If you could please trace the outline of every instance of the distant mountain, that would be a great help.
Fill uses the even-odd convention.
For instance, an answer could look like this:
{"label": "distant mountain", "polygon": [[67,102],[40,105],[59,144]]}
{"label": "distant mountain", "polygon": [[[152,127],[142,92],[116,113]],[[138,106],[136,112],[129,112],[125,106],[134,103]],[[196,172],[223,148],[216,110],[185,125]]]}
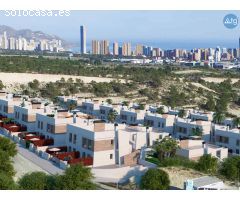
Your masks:
{"label": "distant mountain", "polygon": [[0,34],[3,34],[4,30],[5,32],[6,30],[8,38],[9,37],[17,37],[21,36],[27,39],[27,40],[34,39],[36,41],[38,41],[44,39],[51,40],[55,39],[63,41],[62,42],[62,46],[66,49],[70,48],[71,46],[72,45],[63,39],[55,35],[51,35],[43,32],[41,31],[33,31],[29,29],[28,29],[15,30],[14,28],[4,25],[0,25]]}

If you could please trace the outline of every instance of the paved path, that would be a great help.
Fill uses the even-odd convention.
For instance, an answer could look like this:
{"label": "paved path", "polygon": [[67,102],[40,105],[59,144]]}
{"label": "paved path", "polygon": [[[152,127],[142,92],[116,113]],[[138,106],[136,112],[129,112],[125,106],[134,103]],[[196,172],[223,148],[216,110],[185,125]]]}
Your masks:
{"label": "paved path", "polygon": [[[26,149],[19,144],[17,143],[16,142],[18,153],[19,154],[31,162],[38,166],[42,169],[50,174],[62,174],[64,170],[61,169],[56,166],[51,162],[47,160],[43,159],[27,149]],[[1,128],[0,130],[0,134],[5,137],[7,137],[2,133],[3,131]]]}

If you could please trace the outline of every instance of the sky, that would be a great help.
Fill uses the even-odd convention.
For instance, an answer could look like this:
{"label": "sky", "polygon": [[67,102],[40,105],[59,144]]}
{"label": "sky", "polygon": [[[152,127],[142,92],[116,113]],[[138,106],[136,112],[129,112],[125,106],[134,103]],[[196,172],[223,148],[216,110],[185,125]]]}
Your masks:
{"label": "sky", "polygon": [[229,47],[237,47],[240,34],[240,25],[234,29],[227,29],[223,24],[223,19],[226,14],[232,13],[240,16],[240,11],[71,11],[70,16],[60,17],[23,17],[5,17],[2,10],[0,13],[0,24],[10,26],[16,29],[28,28],[34,30],[39,30],[50,34],[54,34],[78,46],[79,42],[79,25],[85,25],[87,30],[87,42],[89,46],[92,39],[106,39],[111,41],[126,42],[138,43],[166,49],[179,48],[198,48],[222,46]]}

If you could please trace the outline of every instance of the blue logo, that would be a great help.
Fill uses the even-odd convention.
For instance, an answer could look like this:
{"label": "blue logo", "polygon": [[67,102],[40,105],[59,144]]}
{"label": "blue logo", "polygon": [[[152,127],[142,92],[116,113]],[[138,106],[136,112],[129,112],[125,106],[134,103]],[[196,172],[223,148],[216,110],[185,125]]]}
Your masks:
{"label": "blue logo", "polygon": [[238,17],[236,15],[232,14],[229,14],[225,16],[223,20],[223,23],[226,28],[231,29],[236,28],[238,24]]}

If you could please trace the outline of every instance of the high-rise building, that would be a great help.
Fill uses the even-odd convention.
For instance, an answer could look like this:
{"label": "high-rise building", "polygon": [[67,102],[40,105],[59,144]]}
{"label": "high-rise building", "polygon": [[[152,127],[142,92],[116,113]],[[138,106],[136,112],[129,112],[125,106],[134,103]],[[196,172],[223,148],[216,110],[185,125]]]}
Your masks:
{"label": "high-rise building", "polygon": [[82,54],[86,54],[86,30],[85,26],[80,26],[80,53]]}
{"label": "high-rise building", "polygon": [[8,49],[8,44],[7,33],[5,30],[2,37],[2,49]]}
{"label": "high-rise building", "polygon": [[108,55],[109,53],[109,41],[105,40],[102,40],[100,44],[100,54],[103,55]]}
{"label": "high-rise building", "polygon": [[100,54],[100,42],[97,40],[92,40],[92,54],[96,55]]}
{"label": "high-rise building", "polygon": [[239,40],[238,53],[238,57],[240,60],[240,38],[239,36]]}
{"label": "high-rise building", "polygon": [[143,45],[139,44],[136,45],[135,54],[136,56],[140,56],[143,55]]}
{"label": "high-rise building", "polygon": [[119,49],[118,44],[119,43],[115,42],[113,44],[113,55],[115,56],[119,55]]}
{"label": "high-rise building", "polygon": [[122,50],[122,55],[125,56],[131,56],[132,55],[131,48],[131,43],[123,43]]}
{"label": "high-rise building", "polygon": [[15,50],[16,47],[15,42],[15,38],[11,37],[8,39],[8,46],[9,44],[8,49],[13,50]]}

